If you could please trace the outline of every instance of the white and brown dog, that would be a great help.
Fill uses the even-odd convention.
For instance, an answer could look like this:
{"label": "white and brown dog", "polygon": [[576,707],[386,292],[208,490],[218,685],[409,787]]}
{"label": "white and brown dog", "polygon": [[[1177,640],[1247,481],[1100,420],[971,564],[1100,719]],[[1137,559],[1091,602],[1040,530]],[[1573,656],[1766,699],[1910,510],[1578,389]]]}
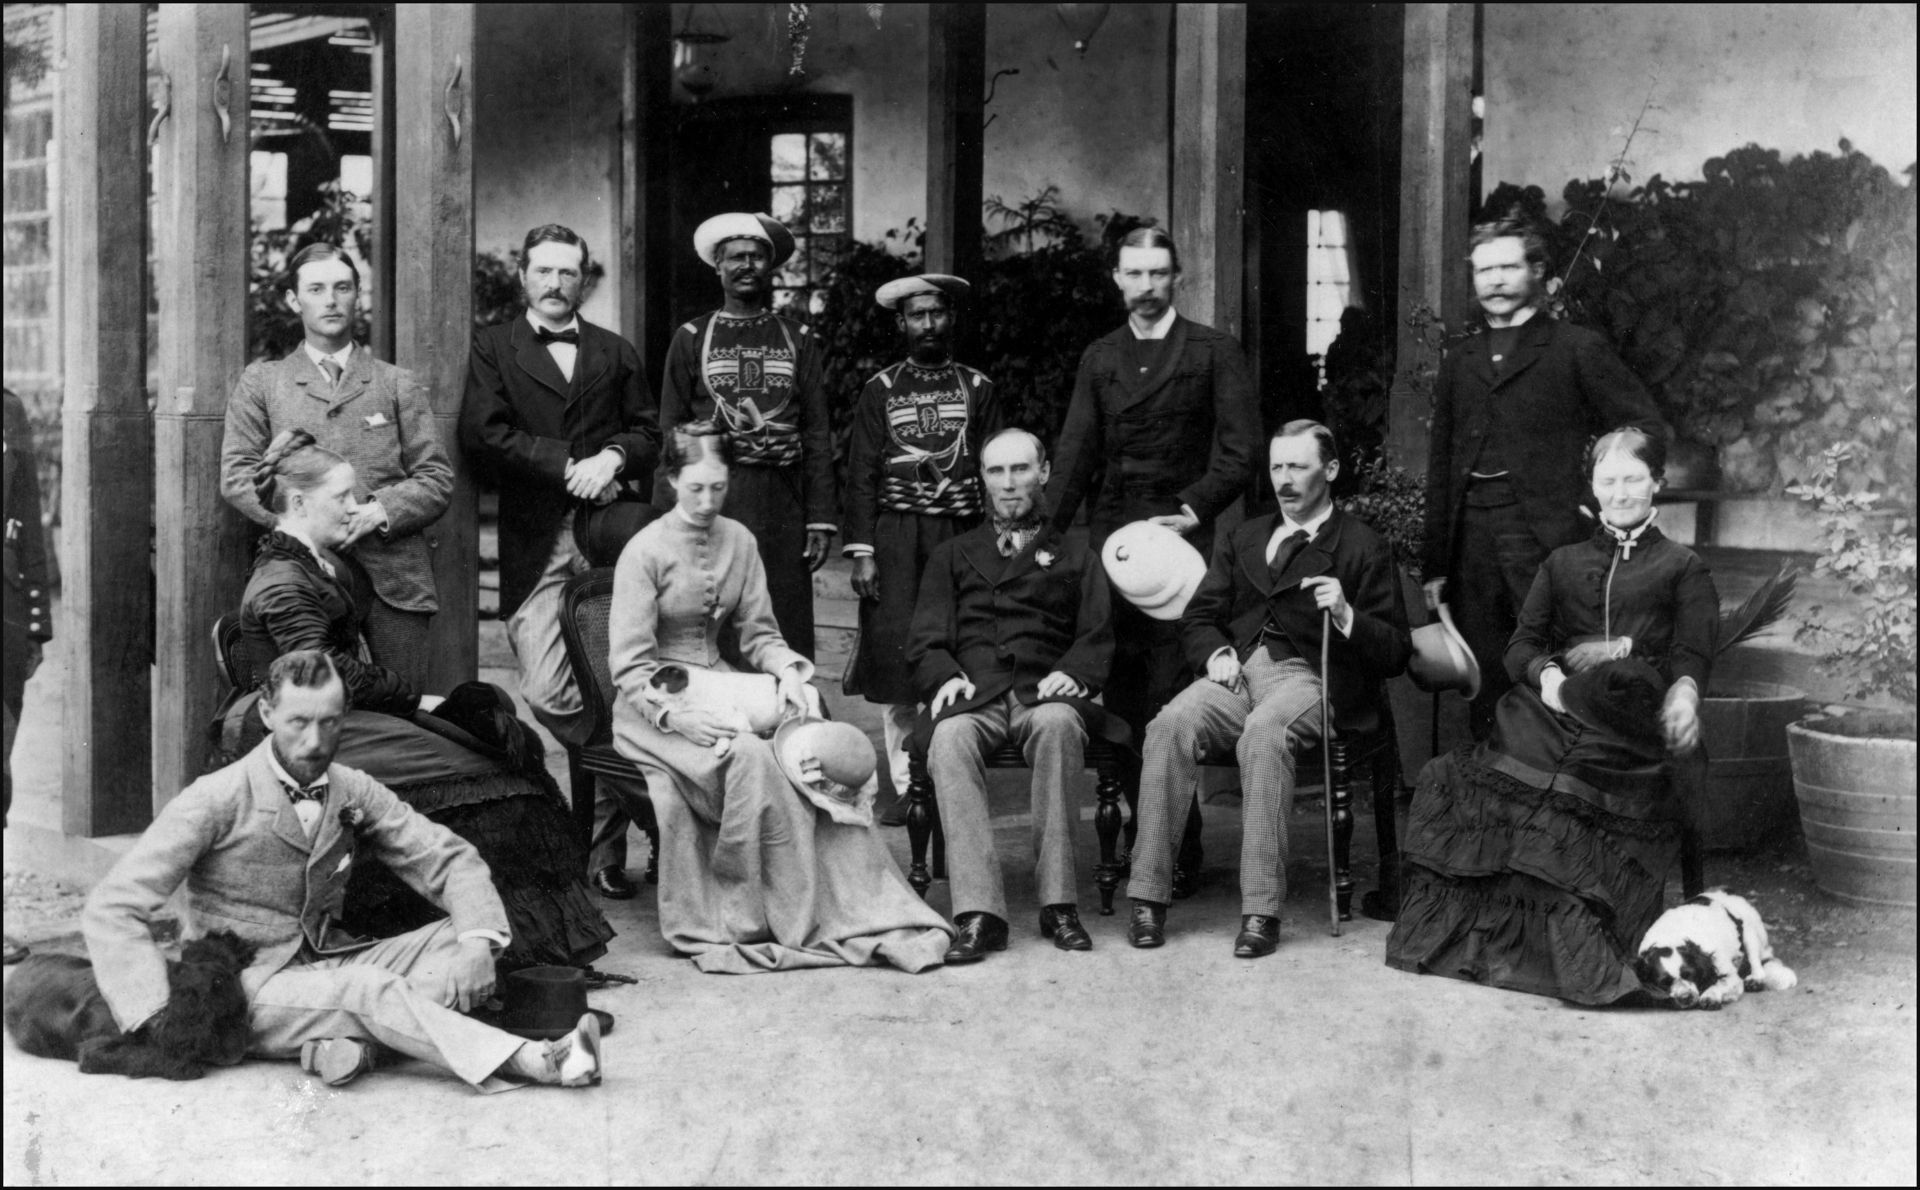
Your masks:
{"label": "white and brown dog", "polygon": [[1788,990],[1797,984],[1795,972],[1774,957],[1764,922],[1750,901],[1721,889],[1713,889],[1665,912],[1648,930],[1634,964],[1635,973],[1650,993],[1667,998],[1678,1008],[1718,1009],[1738,1000],[1746,990]]}

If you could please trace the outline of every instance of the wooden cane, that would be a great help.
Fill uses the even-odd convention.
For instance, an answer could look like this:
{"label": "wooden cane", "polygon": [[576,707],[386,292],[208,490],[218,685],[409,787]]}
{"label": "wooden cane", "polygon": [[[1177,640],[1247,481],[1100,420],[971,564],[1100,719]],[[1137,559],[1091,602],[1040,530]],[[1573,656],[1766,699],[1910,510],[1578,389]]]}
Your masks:
{"label": "wooden cane", "polygon": [[1329,676],[1329,643],[1331,628],[1330,610],[1323,608],[1320,653],[1320,711],[1322,718],[1322,750],[1326,840],[1329,867],[1328,886],[1328,902],[1331,933],[1335,938],[1341,935],[1337,890],[1338,874],[1335,855],[1334,790],[1332,777],[1331,748],[1334,732],[1329,712],[1328,686]]}

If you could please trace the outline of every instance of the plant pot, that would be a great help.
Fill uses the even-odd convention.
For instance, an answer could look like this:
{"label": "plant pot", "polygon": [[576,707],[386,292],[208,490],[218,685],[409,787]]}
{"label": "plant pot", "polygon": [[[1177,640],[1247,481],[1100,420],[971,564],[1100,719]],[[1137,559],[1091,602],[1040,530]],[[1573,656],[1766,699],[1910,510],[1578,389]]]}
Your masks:
{"label": "plant pot", "polygon": [[1815,880],[1824,891],[1846,900],[1913,907],[1916,903],[1916,752],[1914,715],[1909,712],[1858,714],[1798,721],[1787,729],[1796,796]]}
{"label": "plant pot", "polygon": [[1700,705],[1702,736],[1709,759],[1703,801],[1698,814],[1702,845],[1711,850],[1749,851],[1791,820],[1794,808],[1794,790],[1786,728],[1806,712],[1806,693],[1794,687],[1767,682],[1714,681]]}

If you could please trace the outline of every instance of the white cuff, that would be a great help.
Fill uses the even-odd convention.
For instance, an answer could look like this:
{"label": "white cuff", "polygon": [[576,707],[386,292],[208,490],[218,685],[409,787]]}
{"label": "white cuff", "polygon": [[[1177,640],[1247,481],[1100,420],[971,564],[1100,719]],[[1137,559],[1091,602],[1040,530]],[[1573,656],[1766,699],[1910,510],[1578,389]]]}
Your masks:
{"label": "white cuff", "polygon": [[871,557],[874,553],[874,546],[866,544],[850,544],[843,547],[843,556],[848,558]]}
{"label": "white cuff", "polygon": [[458,940],[463,942],[470,938],[480,938],[489,942],[496,955],[507,948],[511,939],[504,933],[495,930],[482,928],[463,931],[458,936]]}
{"label": "white cuff", "polygon": [[1355,620],[1355,612],[1350,603],[1346,608],[1344,622],[1336,621],[1335,626],[1344,638],[1350,638]]}
{"label": "white cuff", "polygon": [[805,525],[805,529],[809,531],[817,531],[825,533],[831,536],[838,533],[837,526],[829,523],[809,523]]}
{"label": "white cuff", "polygon": [[1235,655],[1235,649],[1230,645],[1226,646],[1222,646],[1209,655],[1208,660],[1209,664],[1214,660],[1224,654]]}

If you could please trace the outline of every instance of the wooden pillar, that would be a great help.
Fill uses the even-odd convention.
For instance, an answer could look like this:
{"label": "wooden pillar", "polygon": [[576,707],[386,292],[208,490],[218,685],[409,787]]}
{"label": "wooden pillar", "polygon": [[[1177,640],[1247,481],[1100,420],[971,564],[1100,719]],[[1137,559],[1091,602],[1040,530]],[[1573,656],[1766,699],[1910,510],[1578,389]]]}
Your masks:
{"label": "wooden pillar", "polygon": [[137,831],[150,820],[152,805],[151,741],[145,729],[149,711],[152,596],[147,583],[153,480],[146,388],[146,154],[145,21],[140,5],[74,4],[65,12],[65,61],[57,89],[60,97],[64,360],[61,566],[63,619],[55,640],[70,660],[64,716],[63,832],[88,837]]}
{"label": "wooden pillar", "polygon": [[366,296],[370,301],[370,344],[376,359],[394,360],[394,276],[396,253],[396,198],[395,184],[396,134],[394,16],[392,8],[382,6],[369,18],[375,40],[371,63],[373,120],[372,141],[373,193],[371,197],[371,282]]}
{"label": "wooden pillar", "polygon": [[438,694],[477,676],[478,547],[476,490],[459,445],[458,422],[472,333],[474,66],[476,4],[433,3],[396,5],[395,72],[396,130],[395,191],[408,199],[396,204],[395,359],[428,392],[437,427],[455,466],[455,486],[448,512],[426,532],[432,551],[439,607],[431,628],[429,690]]}
{"label": "wooden pillar", "polygon": [[1183,315],[1244,340],[1244,251],[1246,107],[1246,6],[1242,4],[1177,4],[1174,19],[1170,201],[1172,234],[1181,250],[1182,274],[1176,303]]}
{"label": "wooden pillar", "polygon": [[633,3],[626,5],[620,198],[621,262],[620,308],[623,334],[638,347],[656,394],[659,390],[660,371],[672,329],[669,301],[671,270],[661,265],[671,258],[669,174],[671,135],[672,34],[670,5]]}
{"label": "wooden pillar", "polygon": [[[957,275],[978,284],[982,253],[983,122],[986,4],[930,4],[929,8],[928,113],[924,270]],[[963,324],[959,355],[968,355],[966,338],[972,338]]]}
{"label": "wooden pillar", "polygon": [[171,81],[173,113],[158,130],[155,253],[158,264],[158,389],[154,420],[156,625],[153,776],[156,805],[165,804],[198,774],[206,756],[205,731],[224,689],[210,636],[215,619],[238,608],[248,569],[248,525],[220,494],[220,461],[226,404],[247,358],[249,186],[249,24],[246,4],[164,5],[159,11],[157,62]]}
{"label": "wooden pillar", "polygon": [[1471,294],[1465,260],[1469,230],[1474,4],[1465,3],[1415,3],[1405,8],[1397,370],[1389,398],[1388,454],[1393,461],[1419,472],[1425,467],[1434,375],[1440,363],[1438,321],[1458,328],[1471,311]]}

